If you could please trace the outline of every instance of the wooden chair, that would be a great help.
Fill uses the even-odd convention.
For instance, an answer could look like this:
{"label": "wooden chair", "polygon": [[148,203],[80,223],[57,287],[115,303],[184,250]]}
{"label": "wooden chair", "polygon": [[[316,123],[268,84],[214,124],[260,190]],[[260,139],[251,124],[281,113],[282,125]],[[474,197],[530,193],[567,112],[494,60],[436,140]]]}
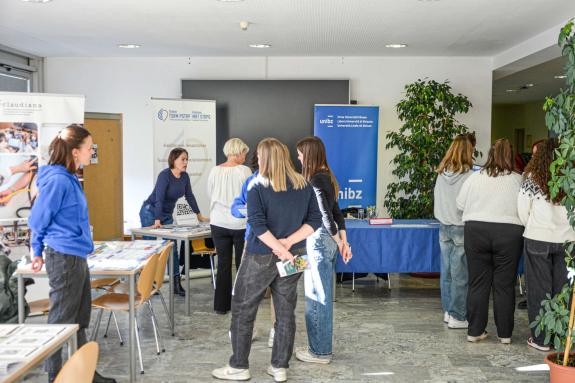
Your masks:
{"label": "wooden chair", "polygon": [[194,239],[192,241],[193,255],[208,255],[210,260],[211,275],[213,288],[214,289],[216,288],[215,273],[214,262],[214,258],[217,254],[216,249],[207,247],[204,239]]}
{"label": "wooden chair", "polygon": [[[160,297],[165,313],[168,319],[169,327],[171,331],[171,323],[172,319],[162,293],[161,288],[164,282],[167,263],[170,253],[175,245],[171,242],[163,248],[159,256],[154,279],[154,287],[151,294],[155,296],[156,292]],[[111,292],[123,294],[129,294],[129,287],[127,283],[121,283],[114,286],[111,290]],[[158,343],[158,337],[161,338],[157,324],[158,323],[154,323],[156,335],[156,330],[158,335],[156,338],[157,353],[160,354],[160,344]],[[108,318],[108,324],[104,336],[106,338],[111,318]],[[150,299],[147,303],[148,303],[151,314],[153,309]],[[165,348],[162,344],[162,352],[165,352]],[[152,317],[153,323],[155,318],[155,314]]]}
{"label": "wooden chair", "polygon": [[[92,340],[96,340],[104,310],[129,312],[129,295],[120,293],[109,292],[99,296],[92,300],[92,307],[100,310],[96,322],[96,326],[92,336]],[[136,311],[149,301],[153,288],[153,284],[159,257],[158,254],[153,254],[148,260],[141,272],[137,282],[137,293],[135,305]],[[136,332],[136,339],[141,370],[142,375],[144,372],[143,364],[137,317],[137,315],[134,315],[134,324]],[[155,316],[152,310],[152,321],[155,322]],[[157,339],[156,327],[154,324],[154,333]]]}
{"label": "wooden chair", "polygon": [[55,379],[55,383],[91,383],[95,373],[98,357],[99,348],[97,342],[88,342],[69,358],[60,371]]}

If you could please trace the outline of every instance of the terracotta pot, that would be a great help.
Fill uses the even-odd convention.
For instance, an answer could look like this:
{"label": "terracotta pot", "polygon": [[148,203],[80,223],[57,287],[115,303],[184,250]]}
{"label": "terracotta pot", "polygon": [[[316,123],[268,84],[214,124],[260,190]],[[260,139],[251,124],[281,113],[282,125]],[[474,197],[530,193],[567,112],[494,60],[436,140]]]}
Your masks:
{"label": "terracotta pot", "polygon": [[[556,360],[557,353],[550,353],[545,358],[545,362],[549,365],[550,369],[550,383],[571,383],[575,382],[575,367],[567,367],[556,363],[551,360]],[[575,353],[571,353],[571,358],[575,358]],[[561,357],[564,354],[560,353]]]}

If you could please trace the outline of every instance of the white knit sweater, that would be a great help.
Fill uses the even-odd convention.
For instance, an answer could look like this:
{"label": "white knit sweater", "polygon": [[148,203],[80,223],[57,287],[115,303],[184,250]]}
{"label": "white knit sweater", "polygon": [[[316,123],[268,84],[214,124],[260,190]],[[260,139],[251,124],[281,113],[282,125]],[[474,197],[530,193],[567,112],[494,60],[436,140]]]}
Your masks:
{"label": "white knit sweater", "polygon": [[529,177],[522,184],[518,197],[517,203],[518,213],[522,223],[525,227],[524,237],[529,239],[553,243],[561,243],[575,240],[575,232],[569,224],[567,216],[567,211],[565,207],[560,205],[556,205],[547,200],[540,187]]}
{"label": "white knit sweater", "polygon": [[463,213],[462,218],[463,222],[474,221],[522,225],[517,212],[517,198],[522,181],[521,175],[514,173],[491,177],[484,171],[480,171],[472,174],[465,182],[462,187],[456,200],[457,206]]}

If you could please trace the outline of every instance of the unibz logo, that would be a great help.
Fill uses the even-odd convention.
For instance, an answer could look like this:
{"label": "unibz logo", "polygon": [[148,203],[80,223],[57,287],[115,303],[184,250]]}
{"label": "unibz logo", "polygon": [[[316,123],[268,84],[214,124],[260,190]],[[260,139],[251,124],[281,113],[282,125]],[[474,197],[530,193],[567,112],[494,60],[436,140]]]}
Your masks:
{"label": "unibz logo", "polygon": [[166,121],[168,119],[169,115],[169,111],[163,108],[159,110],[157,114],[158,119],[162,121]]}

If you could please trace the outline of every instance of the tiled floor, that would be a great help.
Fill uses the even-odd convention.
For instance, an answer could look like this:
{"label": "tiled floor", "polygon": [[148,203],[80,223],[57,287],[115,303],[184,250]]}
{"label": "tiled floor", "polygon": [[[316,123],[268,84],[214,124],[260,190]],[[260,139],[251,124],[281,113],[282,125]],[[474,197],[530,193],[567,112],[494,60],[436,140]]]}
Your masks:
{"label": "tiled floor", "polygon": [[[502,345],[496,340],[492,316],[487,330],[492,335],[487,340],[477,344],[466,343],[466,330],[450,330],[443,324],[437,280],[414,278],[404,275],[392,275],[392,291],[388,290],[386,283],[376,283],[374,276],[356,282],[356,292],[352,292],[351,285],[338,285],[335,307],[335,346],[333,362],[329,365],[309,365],[292,359],[288,377],[290,382],[453,382],[548,382],[548,372],[516,372],[515,367],[543,364],[544,353],[529,349],[525,343],[528,335],[526,310],[516,310],[515,330],[512,345]],[[185,317],[184,299],[176,298],[177,331],[175,337],[169,336],[160,303],[156,302],[156,311],[163,325],[166,353],[156,357],[152,330],[148,315],[142,315],[145,374],[137,376],[139,382],[212,382],[211,370],[227,363],[231,350],[228,334],[230,316],[220,316],[212,313],[212,290],[209,279],[192,280],[192,317]],[[261,304],[256,326],[259,335],[253,344],[250,358],[252,382],[272,382],[265,370],[269,363],[271,351],[267,346],[267,337],[270,325],[269,299]],[[100,338],[100,361],[98,370],[103,374],[116,377],[121,382],[128,381],[128,351],[126,346],[120,347],[114,330],[107,339]],[[296,337],[296,347],[307,344],[303,311],[303,291],[301,290],[297,309],[298,329]],[[46,376],[39,369],[28,375],[27,382],[46,382]],[[127,321],[124,316],[120,324],[125,338]],[[34,318],[32,322],[40,322],[46,319]]]}

